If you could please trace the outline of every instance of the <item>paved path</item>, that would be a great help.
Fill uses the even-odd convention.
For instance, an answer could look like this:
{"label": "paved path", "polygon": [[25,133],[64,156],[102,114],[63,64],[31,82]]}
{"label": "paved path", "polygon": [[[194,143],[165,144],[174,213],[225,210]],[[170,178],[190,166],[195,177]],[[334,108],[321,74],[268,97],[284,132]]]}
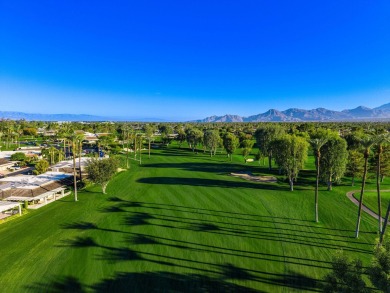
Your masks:
{"label": "paved path", "polygon": [[[359,206],[359,201],[353,196],[355,193],[359,193],[362,191],[360,190],[352,190],[354,191],[347,192],[346,196],[356,205]],[[361,209],[376,219],[378,219],[379,216],[373,211],[367,207],[363,204]],[[367,190],[364,192],[376,192],[376,190]],[[390,190],[381,190],[381,192],[390,192]],[[384,221],[384,218],[382,218],[382,221]],[[383,212],[386,213],[386,212],[387,211]],[[387,207],[386,208],[387,210]]]}

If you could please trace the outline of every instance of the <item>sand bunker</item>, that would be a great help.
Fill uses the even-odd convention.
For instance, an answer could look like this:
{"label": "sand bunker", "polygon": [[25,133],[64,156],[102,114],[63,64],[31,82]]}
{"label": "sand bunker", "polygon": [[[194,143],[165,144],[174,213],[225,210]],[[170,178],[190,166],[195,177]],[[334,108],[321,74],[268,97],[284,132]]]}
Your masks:
{"label": "sand bunker", "polygon": [[230,173],[231,176],[238,177],[243,179],[252,181],[257,182],[261,182],[276,183],[278,179],[272,176],[254,176],[251,172],[247,172],[243,171],[242,172],[234,173]]}

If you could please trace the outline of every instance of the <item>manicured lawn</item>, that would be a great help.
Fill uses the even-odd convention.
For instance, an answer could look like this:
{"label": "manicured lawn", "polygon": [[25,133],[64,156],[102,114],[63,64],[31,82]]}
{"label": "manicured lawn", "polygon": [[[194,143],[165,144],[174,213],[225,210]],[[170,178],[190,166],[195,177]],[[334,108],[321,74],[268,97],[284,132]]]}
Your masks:
{"label": "manicured lawn", "polygon": [[[378,213],[378,208],[377,193],[372,191],[369,191],[364,193],[363,202],[363,204],[376,213]],[[382,215],[384,218],[386,210],[390,201],[390,192],[381,191],[381,197]],[[354,193],[354,197],[359,200],[360,198],[360,192],[356,192],[358,193]]]}
{"label": "manicured lawn", "polygon": [[353,188],[349,186],[335,186],[333,191],[327,192],[323,186],[320,192],[320,223],[314,223],[314,196],[312,171],[303,171],[293,192],[288,191],[288,184],[274,171],[280,182],[272,184],[256,183],[229,176],[230,172],[244,170],[257,174],[266,174],[267,170],[256,162],[245,164],[241,156],[231,162],[222,154],[212,158],[201,152],[197,154],[184,149],[171,148],[152,150],[152,159],[143,158],[143,166],[137,167],[133,162],[130,170],[118,174],[107,187],[108,195],[98,194],[99,188],[94,187],[79,193],[79,202],[73,202],[71,196],[0,226],[0,275],[2,292],[20,292],[24,291],[41,292],[152,292],[235,292],[255,290],[261,292],[320,291],[322,277],[329,269],[332,256],[337,249],[343,249],[349,256],[361,258],[366,266],[370,262],[377,222],[364,213],[362,219],[360,239],[353,238],[357,207],[346,198],[345,193]]}

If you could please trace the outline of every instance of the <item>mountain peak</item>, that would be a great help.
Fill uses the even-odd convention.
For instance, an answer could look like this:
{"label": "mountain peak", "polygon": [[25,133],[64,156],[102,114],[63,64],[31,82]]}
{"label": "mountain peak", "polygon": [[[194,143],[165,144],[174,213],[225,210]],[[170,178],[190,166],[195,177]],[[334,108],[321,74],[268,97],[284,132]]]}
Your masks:
{"label": "mountain peak", "polygon": [[227,114],[223,116],[213,116],[200,120],[194,122],[258,122],[305,121],[344,121],[372,119],[383,119],[390,120],[390,102],[377,108],[371,109],[364,106],[360,106],[353,109],[338,111],[331,110],[320,107],[315,109],[307,110],[295,108],[291,108],[284,111],[281,111],[273,108],[263,113],[247,117],[243,117],[236,115]]}

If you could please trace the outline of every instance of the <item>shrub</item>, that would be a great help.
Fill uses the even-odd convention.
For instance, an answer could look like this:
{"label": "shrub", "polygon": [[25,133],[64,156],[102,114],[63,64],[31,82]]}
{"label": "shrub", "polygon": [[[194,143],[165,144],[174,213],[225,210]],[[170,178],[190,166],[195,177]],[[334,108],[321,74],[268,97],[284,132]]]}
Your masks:
{"label": "shrub", "polygon": [[18,152],[10,156],[11,161],[25,161],[27,158],[25,154],[26,153]]}

